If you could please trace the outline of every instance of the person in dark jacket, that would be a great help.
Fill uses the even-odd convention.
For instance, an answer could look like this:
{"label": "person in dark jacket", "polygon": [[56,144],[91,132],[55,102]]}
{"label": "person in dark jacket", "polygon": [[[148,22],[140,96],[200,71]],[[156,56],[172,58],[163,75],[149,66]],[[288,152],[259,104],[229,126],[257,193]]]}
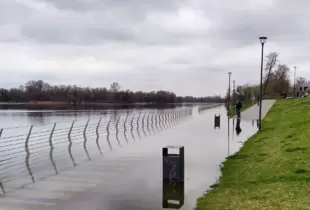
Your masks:
{"label": "person in dark jacket", "polygon": [[258,96],[257,102],[257,106],[259,106],[260,100],[260,98]]}
{"label": "person in dark jacket", "polygon": [[236,108],[235,106],[236,110],[237,118],[240,118],[241,116],[241,111],[242,105],[241,101],[238,100],[236,104]]}

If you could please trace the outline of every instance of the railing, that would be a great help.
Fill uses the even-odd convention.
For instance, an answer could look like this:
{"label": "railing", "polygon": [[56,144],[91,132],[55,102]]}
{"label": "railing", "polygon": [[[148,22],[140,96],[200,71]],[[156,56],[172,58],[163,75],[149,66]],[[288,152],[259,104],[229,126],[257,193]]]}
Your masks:
{"label": "railing", "polygon": [[170,127],[185,118],[192,115],[192,109],[180,109],[178,110],[157,112],[137,113],[122,115],[116,117],[87,119],[88,120],[78,120],[71,122],[62,122],[50,124],[43,126],[32,125],[25,127],[18,127],[6,129],[0,129],[0,189],[5,195],[7,186],[15,180],[24,180],[23,184],[27,184],[35,181],[48,175],[58,174],[59,171],[70,166],[76,167],[80,161],[91,160],[92,156],[98,155],[102,155],[103,153],[136,141],[144,136],[152,135]]}

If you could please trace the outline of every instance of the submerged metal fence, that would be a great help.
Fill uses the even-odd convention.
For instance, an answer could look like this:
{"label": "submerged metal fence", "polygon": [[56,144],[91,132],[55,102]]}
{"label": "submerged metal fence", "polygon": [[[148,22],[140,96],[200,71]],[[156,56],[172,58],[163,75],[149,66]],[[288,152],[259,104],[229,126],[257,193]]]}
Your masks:
{"label": "submerged metal fence", "polygon": [[135,113],[117,116],[112,116],[108,118],[96,118],[84,120],[78,120],[70,122],[61,122],[39,126],[33,125],[22,127],[4,129],[0,129],[0,191],[5,194],[8,185],[12,184],[15,179],[19,181],[16,187],[33,182],[49,175],[58,174],[60,170],[71,166],[75,167],[80,162],[86,160],[91,160],[92,156],[101,155],[110,150],[127,145],[140,139],[144,136],[152,135],[170,127],[187,117],[192,115],[192,109],[181,109],[177,110],[173,110],[158,112]]}

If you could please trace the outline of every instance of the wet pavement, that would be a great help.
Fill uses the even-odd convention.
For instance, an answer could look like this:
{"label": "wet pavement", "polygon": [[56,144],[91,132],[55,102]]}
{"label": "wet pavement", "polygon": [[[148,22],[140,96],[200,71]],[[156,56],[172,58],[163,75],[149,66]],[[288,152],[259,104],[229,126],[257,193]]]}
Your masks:
{"label": "wet pavement", "polygon": [[[163,209],[163,193],[165,200],[177,194],[181,204],[179,209],[189,210],[195,208],[196,198],[200,196],[207,190],[209,186],[215,183],[220,174],[219,165],[228,156],[239,150],[243,143],[247,139],[257,131],[257,120],[247,120],[227,119],[226,110],[223,106],[198,112],[198,107],[194,108],[192,117],[160,133],[143,138],[133,143],[106,153],[102,156],[96,156],[90,161],[85,161],[75,168],[63,171],[57,175],[47,177],[33,184],[26,185],[23,189],[14,190],[4,196],[0,197],[0,209],[27,209],[86,210],[128,210]],[[177,183],[171,191],[167,185],[163,183],[163,164],[162,149],[167,146],[184,146],[184,183]],[[214,128],[214,115],[220,115],[220,128]],[[241,128],[236,131],[236,124]]]}

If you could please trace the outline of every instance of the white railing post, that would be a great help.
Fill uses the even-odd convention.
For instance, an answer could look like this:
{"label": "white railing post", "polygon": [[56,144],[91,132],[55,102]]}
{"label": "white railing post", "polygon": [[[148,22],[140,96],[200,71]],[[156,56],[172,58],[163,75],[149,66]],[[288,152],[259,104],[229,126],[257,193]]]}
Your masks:
{"label": "white railing post", "polygon": [[53,152],[54,148],[52,140],[54,131],[55,131],[56,125],[58,123],[54,123],[53,127],[50,134],[49,138],[50,152],[49,151],[50,160],[57,176],[58,172],[55,162],[53,158]]}
{"label": "white railing post", "polygon": [[134,141],[135,141],[135,138],[133,134],[134,127],[133,126],[134,121],[135,113],[134,113],[131,120],[131,134]]}
{"label": "white railing post", "polygon": [[142,119],[142,130],[145,136],[146,136],[145,128],[143,127],[145,127],[144,124],[145,116],[145,112]]}
{"label": "white railing post", "polygon": [[86,125],[85,125],[83,133],[84,139],[83,145],[84,149],[89,161],[91,160],[86,146],[87,142],[88,138],[87,140],[87,135],[86,134],[88,126],[90,119],[88,119]]}
{"label": "white railing post", "polygon": [[120,141],[118,137],[119,130],[118,125],[119,127],[120,116],[119,116],[116,123],[116,138],[120,147],[121,147],[121,145]]}
{"label": "white railing post", "polygon": [[102,118],[100,116],[100,118],[96,127],[96,144],[99,151],[102,156],[102,153],[99,142],[100,135],[99,134],[99,130]]}
{"label": "white railing post", "polygon": [[140,112],[139,115],[137,119],[137,123],[136,121],[137,125],[137,132],[140,139],[141,139],[140,133],[139,130],[139,122],[141,114]]}
{"label": "white railing post", "polygon": [[124,136],[127,143],[128,145],[128,141],[126,133],[127,131],[127,125],[128,115],[130,114],[127,113],[124,123]]}
{"label": "white railing post", "polygon": [[111,150],[112,150],[112,147],[109,139],[110,135],[110,130],[109,129],[112,119],[112,117],[110,117],[110,119],[108,123],[106,128],[107,134],[107,141]]}
{"label": "white railing post", "polygon": [[28,143],[29,145],[29,140],[32,132],[33,126],[34,125],[31,125],[27,136],[25,142],[25,148],[26,156],[25,161],[26,167],[33,183],[35,182],[35,180],[30,167],[29,161],[30,155],[29,147]]}
{"label": "white railing post", "polygon": [[73,121],[69,130],[68,135],[68,139],[69,143],[68,148],[68,152],[73,163],[74,168],[76,165],[74,158],[72,154],[72,142],[71,135],[75,122],[76,121]]}

